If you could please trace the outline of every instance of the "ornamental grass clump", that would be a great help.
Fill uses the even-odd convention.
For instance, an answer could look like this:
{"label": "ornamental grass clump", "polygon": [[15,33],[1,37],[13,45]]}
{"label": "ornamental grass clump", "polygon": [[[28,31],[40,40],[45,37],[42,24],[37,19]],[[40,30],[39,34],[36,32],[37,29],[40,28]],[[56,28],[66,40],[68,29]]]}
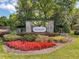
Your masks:
{"label": "ornamental grass clump", "polygon": [[44,35],[38,35],[36,39],[34,40],[37,42],[49,42],[49,37]]}
{"label": "ornamental grass clump", "polygon": [[50,37],[49,39],[50,41],[59,42],[63,42],[61,43],[67,42],[67,41],[64,36],[57,36],[53,37]]}
{"label": "ornamental grass clump", "polygon": [[23,39],[23,37],[15,34],[16,35],[12,34],[6,34],[8,35],[4,35],[5,41],[11,41]]}

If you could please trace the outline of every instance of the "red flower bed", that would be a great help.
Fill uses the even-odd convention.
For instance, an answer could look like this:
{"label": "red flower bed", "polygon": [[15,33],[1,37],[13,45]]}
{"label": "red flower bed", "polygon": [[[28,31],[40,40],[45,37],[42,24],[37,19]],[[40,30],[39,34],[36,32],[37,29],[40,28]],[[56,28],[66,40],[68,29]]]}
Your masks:
{"label": "red flower bed", "polygon": [[56,43],[48,42],[33,42],[21,41],[20,40],[16,41],[6,42],[6,45],[11,48],[13,48],[24,51],[35,50],[37,50],[47,48],[51,47],[56,46]]}

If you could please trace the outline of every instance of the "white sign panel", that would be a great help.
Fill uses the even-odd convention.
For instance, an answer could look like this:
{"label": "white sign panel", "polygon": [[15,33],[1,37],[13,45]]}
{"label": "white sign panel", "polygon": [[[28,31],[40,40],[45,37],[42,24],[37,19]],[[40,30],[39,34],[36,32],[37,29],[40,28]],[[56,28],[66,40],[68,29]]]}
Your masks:
{"label": "white sign panel", "polygon": [[46,27],[33,27],[33,32],[46,32]]}

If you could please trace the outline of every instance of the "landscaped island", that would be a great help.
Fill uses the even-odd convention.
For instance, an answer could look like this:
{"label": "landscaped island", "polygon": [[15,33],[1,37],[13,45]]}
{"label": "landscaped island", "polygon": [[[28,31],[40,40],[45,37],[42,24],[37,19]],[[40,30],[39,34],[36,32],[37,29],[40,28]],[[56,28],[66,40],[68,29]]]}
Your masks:
{"label": "landscaped island", "polygon": [[[14,34],[16,35],[10,34],[4,35],[5,41],[5,46],[9,48],[9,49],[6,48],[6,50],[7,50],[12,49],[16,51],[16,50],[21,51],[25,51],[27,53],[26,51],[30,51],[34,52],[37,51],[42,51],[44,49],[45,50],[46,49],[50,50],[47,48],[52,48],[53,49],[55,47],[62,46],[60,45],[68,42],[69,42],[69,38],[68,40],[67,37],[59,35],[52,35],[52,36],[40,34],[32,34],[28,33],[30,34],[24,34],[18,35]],[[39,52],[39,53],[40,53],[41,52]]]}

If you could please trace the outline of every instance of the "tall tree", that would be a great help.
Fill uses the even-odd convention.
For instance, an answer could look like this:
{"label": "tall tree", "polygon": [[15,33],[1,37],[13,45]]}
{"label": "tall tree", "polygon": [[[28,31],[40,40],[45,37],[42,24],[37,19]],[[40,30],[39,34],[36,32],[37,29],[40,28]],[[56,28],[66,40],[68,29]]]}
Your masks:
{"label": "tall tree", "polygon": [[55,8],[57,7],[53,0],[38,0],[33,4],[35,5],[35,9],[37,9],[40,13],[42,18],[43,15],[44,20],[47,20],[48,19],[53,15],[54,9]]}
{"label": "tall tree", "polygon": [[59,26],[60,24],[63,28],[62,27],[63,31],[68,32],[69,32],[70,28],[70,26],[71,14],[72,10],[73,10],[76,3],[76,0],[62,0],[58,1],[60,0],[55,0],[56,4],[60,7],[55,9],[56,13],[54,14],[53,18],[55,22],[54,24],[55,26],[55,32],[59,31]]}
{"label": "tall tree", "polygon": [[12,14],[9,16],[8,23],[8,24],[13,31],[19,23],[19,20],[17,18],[17,14]]}
{"label": "tall tree", "polygon": [[[57,28],[57,32],[58,30],[59,32],[58,25],[62,25],[63,26],[63,30],[66,32],[69,32],[70,27],[70,23],[71,15],[70,15],[75,5],[77,0],[19,0],[18,3],[18,10],[17,8],[18,12],[17,10],[18,16],[18,18],[20,22],[19,24],[22,25],[24,25],[26,20],[30,19],[29,20],[32,18],[35,18],[36,17],[41,19],[42,18],[45,20],[52,18],[55,22],[54,25],[55,23],[55,32]],[[40,15],[39,16],[35,16],[34,14],[37,10],[39,12],[36,12]],[[32,12],[35,11],[34,13]]]}
{"label": "tall tree", "polygon": [[79,8],[77,9],[76,7],[71,14],[72,18],[71,25],[71,29],[73,30],[75,25],[78,25],[79,27]]}
{"label": "tall tree", "polygon": [[20,22],[19,25],[25,25],[25,21],[29,18],[31,18],[32,13],[31,9],[32,11],[32,0],[19,0],[18,2],[18,6],[17,11],[18,9],[17,14],[18,12],[18,18]]}

